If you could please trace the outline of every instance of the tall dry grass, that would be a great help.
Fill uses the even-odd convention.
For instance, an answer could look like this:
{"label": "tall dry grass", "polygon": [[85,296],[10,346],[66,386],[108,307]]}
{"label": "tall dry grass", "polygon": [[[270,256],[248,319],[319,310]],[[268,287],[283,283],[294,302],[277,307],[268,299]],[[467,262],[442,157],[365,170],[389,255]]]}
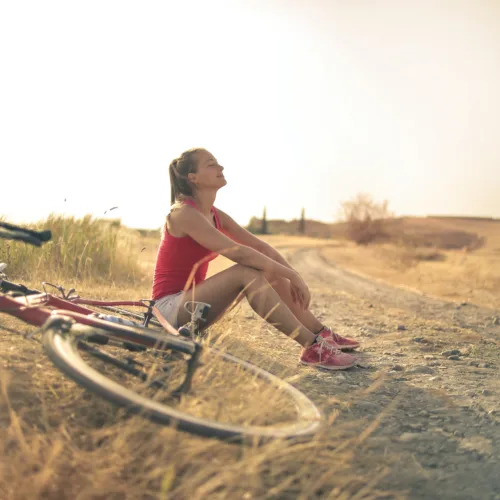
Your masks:
{"label": "tall dry grass", "polygon": [[[17,333],[33,333],[34,329],[17,320],[1,315],[0,321],[0,500],[53,500],[252,499],[271,498],[296,499],[323,498],[348,499],[397,498],[401,496],[377,490],[377,485],[388,471],[383,464],[376,463],[371,470],[359,474],[353,464],[356,454],[366,438],[376,429],[379,421],[338,424],[335,412],[330,413],[322,431],[310,441],[302,442],[276,440],[259,447],[256,443],[233,444],[197,437],[135,417],[84,390],[63,376],[44,355],[37,334],[30,341]],[[54,242],[46,249],[32,251],[21,244],[9,247],[8,263],[17,278],[30,280],[50,276],[122,282],[141,274],[131,263],[134,259],[134,242],[127,244],[120,241],[120,228],[106,226],[89,218],[81,220],[53,217],[39,225],[54,230]],[[283,415],[278,408],[284,404],[254,387],[255,381],[228,375],[227,367],[207,360],[193,391],[195,400],[182,402],[198,413],[197,404],[207,405],[208,415],[222,417],[227,421],[263,422],[272,419],[279,425]],[[284,378],[296,373],[295,367],[280,363],[280,356],[267,345],[259,345],[260,327],[242,324],[235,312],[216,325],[219,346]],[[103,298],[135,297],[138,290],[144,294],[149,287],[143,282],[134,286],[99,284],[92,290]],[[265,334],[264,342],[273,342]],[[219,409],[227,410],[222,416]]]}
{"label": "tall dry grass", "polygon": [[133,233],[121,227],[119,221],[105,221],[96,219],[89,215],[79,218],[51,214],[47,219],[30,226],[36,229],[51,229],[53,239],[39,248],[20,242],[12,242],[0,239],[0,261],[8,263],[8,276],[17,280],[58,280],[81,281],[85,280],[110,281],[118,283],[133,282],[143,277],[143,272],[139,266]]}
{"label": "tall dry grass", "polygon": [[[379,463],[361,474],[352,466],[356,455],[365,441],[377,428],[381,417],[368,423],[358,422],[339,424],[333,411],[318,436],[306,442],[276,440],[260,446],[255,443],[231,444],[207,438],[200,438],[149,422],[139,417],[134,417],[80,388],[60,374],[43,354],[38,343],[13,335],[8,344],[0,337],[0,479],[0,499],[5,500],[56,500],[219,499],[301,499],[318,498],[351,499],[400,498],[404,496],[378,490],[377,485],[389,470]],[[206,385],[203,399],[220,404],[240,399],[246,388],[244,381],[228,378],[223,391]],[[257,404],[248,404],[240,408],[241,416],[252,422],[274,402],[259,399]],[[212,364],[209,382],[216,374],[221,382],[225,375],[217,364]],[[291,370],[274,365],[273,372],[286,377]],[[15,345],[14,353],[8,354],[6,345]],[[227,332],[231,324],[227,323],[220,328]],[[232,323],[233,329],[240,329],[242,325]],[[240,344],[240,355],[246,349]]]}

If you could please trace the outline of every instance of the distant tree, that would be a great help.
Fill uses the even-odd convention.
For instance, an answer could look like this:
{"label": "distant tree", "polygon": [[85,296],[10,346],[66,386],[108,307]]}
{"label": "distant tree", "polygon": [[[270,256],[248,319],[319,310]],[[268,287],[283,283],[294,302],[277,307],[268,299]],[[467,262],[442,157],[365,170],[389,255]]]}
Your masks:
{"label": "distant tree", "polygon": [[262,234],[264,235],[268,233],[267,220],[266,207],[264,207],[262,220],[261,233]]}
{"label": "distant tree", "polygon": [[261,223],[260,219],[254,216],[252,216],[246,228],[249,231],[254,234],[259,234],[261,229]]}
{"label": "distant tree", "polygon": [[300,234],[305,234],[305,210],[306,209],[302,208],[300,221],[299,222],[299,229],[298,229]]}
{"label": "distant tree", "polygon": [[346,201],[341,203],[340,218],[347,223],[347,237],[359,244],[367,244],[379,239],[383,239],[386,235],[386,229],[387,221],[394,216],[388,209],[388,201],[379,202],[375,202],[370,194],[362,193],[358,193],[352,200]]}

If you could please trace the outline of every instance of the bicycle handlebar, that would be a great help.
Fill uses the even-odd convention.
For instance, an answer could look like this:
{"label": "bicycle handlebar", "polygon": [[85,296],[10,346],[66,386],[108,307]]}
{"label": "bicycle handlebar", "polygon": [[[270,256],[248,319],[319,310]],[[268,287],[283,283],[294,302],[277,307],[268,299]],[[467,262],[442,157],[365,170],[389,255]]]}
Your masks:
{"label": "bicycle handlebar", "polygon": [[32,295],[39,294],[42,292],[32,289],[31,289],[22,284],[15,284],[9,281],[0,278],[0,291],[4,293],[11,292],[15,292],[19,293],[23,295]]}
{"label": "bicycle handlebar", "polygon": [[11,240],[16,240],[23,241],[38,247],[51,239],[52,235],[50,230],[35,231],[35,230],[25,228],[4,222],[0,222],[0,227],[7,231],[0,231],[0,238]]}

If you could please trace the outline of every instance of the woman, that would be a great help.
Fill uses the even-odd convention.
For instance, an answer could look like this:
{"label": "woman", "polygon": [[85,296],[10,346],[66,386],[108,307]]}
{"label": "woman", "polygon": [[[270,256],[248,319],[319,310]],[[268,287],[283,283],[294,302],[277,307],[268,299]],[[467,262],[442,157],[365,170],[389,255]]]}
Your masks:
{"label": "woman", "polygon": [[[190,320],[190,314],[181,306],[187,301],[195,300],[212,305],[204,329],[219,319],[231,305],[246,297],[254,311],[268,322],[303,346],[300,363],[333,370],[344,369],[354,365],[356,358],[343,352],[360,346],[357,342],[339,335],[320,323],[309,310],[310,294],[307,286],[300,276],[289,264],[278,251],[237,224],[230,216],[214,207],[217,191],[227,184],[223,173],[224,169],[209,151],[199,148],[188,150],[170,164],[169,171],[171,186],[171,210],[167,218],[159,248],[154,276],[152,297],[162,315],[176,328]],[[218,254],[222,254],[237,264],[205,280],[209,261],[214,259]]]}

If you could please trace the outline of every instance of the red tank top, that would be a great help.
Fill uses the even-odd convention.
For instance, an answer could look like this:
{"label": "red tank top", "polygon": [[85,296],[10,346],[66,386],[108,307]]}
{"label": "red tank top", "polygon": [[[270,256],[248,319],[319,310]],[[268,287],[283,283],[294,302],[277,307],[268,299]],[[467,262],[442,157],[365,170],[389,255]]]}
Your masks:
{"label": "red tank top", "polygon": [[[199,244],[189,236],[181,237],[176,237],[169,234],[166,227],[164,234],[159,246],[153,280],[152,299],[157,300],[167,295],[174,294],[184,289],[186,284],[195,265],[202,261],[194,275],[194,283],[199,283],[205,280],[209,262],[217,257],[217,254]],[[219,218],[216,208],[212,207],[211,212],[215,215],[216,229],[220,230],[221,227]],[[188,204],[199,210],[196,204],[191,200],[185,200],[182,202]]]}

